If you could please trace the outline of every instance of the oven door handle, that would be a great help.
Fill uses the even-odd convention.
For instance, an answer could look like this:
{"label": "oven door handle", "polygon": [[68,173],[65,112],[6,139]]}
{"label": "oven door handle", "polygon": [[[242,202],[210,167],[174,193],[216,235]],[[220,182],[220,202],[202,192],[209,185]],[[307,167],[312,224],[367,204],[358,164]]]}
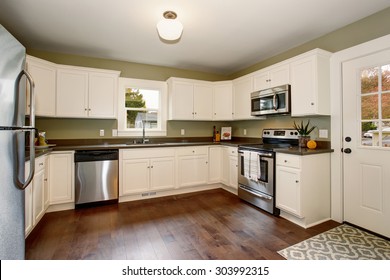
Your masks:
{"label": "oven door handle", "polygon": [[252,191],[247,188],[243,188],[244,190],[257,197],[263,199],[272,200],[272,197],[264,194],[260,194],[256,192]]}

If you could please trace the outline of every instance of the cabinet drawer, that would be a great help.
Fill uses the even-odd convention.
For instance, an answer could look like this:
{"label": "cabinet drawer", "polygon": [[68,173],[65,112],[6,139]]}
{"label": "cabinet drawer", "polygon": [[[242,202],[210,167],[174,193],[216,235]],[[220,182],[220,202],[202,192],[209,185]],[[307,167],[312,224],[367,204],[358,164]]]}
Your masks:
{"label": "cabinet drawer", "polygon": [[207,155],[208,153],[208,146],[194,146],[190,147],[185,147],[177,148],[176,151],[176,155],[180,156],[195,155]]}
{"label": "cabinet drawer", "polygon": [[154,157],[172,157],[176,154],[173,148],[141,148],[139,149],[131,149],[121,150],[122,154],[122,159],[126,160],[127,159],[135,159],[140,158],[142,159]]}
{"label": "cabinet drawer", "polygon": [[46,156],[41,156],[35,159],[35,172],[38,172],[44,169],[45,167],[45,160]]}
{"label": "cabinet drawer", "polygon": [[279,165],[289,167],[297,168],[301,168],[301,157],[296,155],[285,154],[281,153],[277,153],[276,156],[276,164]]}

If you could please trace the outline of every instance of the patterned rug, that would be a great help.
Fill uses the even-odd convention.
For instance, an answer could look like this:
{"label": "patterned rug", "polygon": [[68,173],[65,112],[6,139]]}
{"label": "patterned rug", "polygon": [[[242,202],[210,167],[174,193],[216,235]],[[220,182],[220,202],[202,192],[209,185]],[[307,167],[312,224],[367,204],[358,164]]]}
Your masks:
{"label": "patterned rug", "polygon": [[289,260],[390,260],[390,241],[384,239],[351,226],[344,224],[337,227],[280,251],[277,252],[285,258]]}

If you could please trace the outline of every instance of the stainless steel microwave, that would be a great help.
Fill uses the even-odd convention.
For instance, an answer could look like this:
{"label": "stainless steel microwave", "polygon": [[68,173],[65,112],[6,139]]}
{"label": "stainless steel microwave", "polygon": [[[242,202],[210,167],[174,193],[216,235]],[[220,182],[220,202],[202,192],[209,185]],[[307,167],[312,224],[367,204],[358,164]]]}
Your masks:
{"label": "stainless steel microwave", "polygon": [[258,91],[251,93],[251,116],[258,116],[274,114],[289,114],[291,109],[290,103],[291,97],[291,86],[288,84]]}

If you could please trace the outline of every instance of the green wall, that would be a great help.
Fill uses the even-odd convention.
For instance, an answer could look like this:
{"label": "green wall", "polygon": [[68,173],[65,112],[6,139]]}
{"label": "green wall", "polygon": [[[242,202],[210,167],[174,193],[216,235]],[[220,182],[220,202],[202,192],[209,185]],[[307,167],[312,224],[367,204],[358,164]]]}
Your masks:
{"label": "green wall", "polygon": [[[390,7],[375,14],[292,49],[266,60],[260,62],[252,66],[227,76],[173,68],[119,61],[95,58],[48,52],[28,49],[29,54],[55,63],[116,70],[121,71],[121,76],[126,77],[164,81],[171,76],[213,81],[233,79],[279,62],[315,48],[321,48],[328,51],[335,52],[385,35],[390,34]],[[262,129],[271,127],[286,128],[291,127],[294,120],[302,120],[284,116],[278,117],[270,117],[265,120],[260,120],[225,122],[199,122],[169,121],[167,127],[169,137],[180,137],[180,129],[185,128],[187,137],[196,136],[212,136],[212,126],[233,126],[233,136],[244,136],[244,128],[247,132],[246,137],[260,137]],[[116,120],[57,119],[38,118],[36,123],[39,129],[47,132],[47,139],[63,139],[99,138],[99,130],[103,128],[106,132],[105,138],[111,137],[111,130],[117,126]],[[330,130],[330,117],[311,117],[311,122],[319,128]],[[312,135],[317,138],[318,130]]]}

